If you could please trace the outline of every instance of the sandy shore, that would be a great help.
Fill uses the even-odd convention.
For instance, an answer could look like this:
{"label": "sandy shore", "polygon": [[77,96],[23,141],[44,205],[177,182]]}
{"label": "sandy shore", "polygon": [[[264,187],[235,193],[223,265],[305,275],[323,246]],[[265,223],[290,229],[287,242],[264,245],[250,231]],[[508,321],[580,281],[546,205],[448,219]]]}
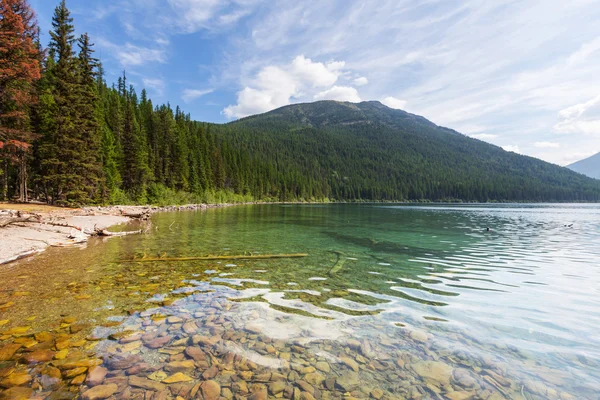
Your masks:
{"label": "sandy shore", "polygon": [[129,222],[134,218],[147,218],[151,213],[170,211],[199,210],[229,206],[228,204],[216,205],[193,205],[164,207],[134,206],[89,207],[77,209],[71,209],[29,204],[24,205],[0,203],[0,221],[19,216],[34,216],[36,220],[27,222],[16,222],[4,227],[0,227],[0,265],[8,263],[43,251],[49,247],[60,247],[76,245],[85,242],[99,230],[106,230],[111,227]]}

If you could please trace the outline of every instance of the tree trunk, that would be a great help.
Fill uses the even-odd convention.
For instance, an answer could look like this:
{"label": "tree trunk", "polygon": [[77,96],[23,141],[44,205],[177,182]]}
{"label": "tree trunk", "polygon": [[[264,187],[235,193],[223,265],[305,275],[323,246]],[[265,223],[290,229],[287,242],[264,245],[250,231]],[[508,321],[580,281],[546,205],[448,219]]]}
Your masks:
{"label": "tree trunk", "polygon": [[4,201],[7,201],[8,199],[8,175],[9,171],[8,160],[5,160],[4,171],[3,191],[3,195],[2,197]]}
{"label": "tree trunk", "polygon": [[19,202],[28,202],[27,185],[27,171],[26,158],[25,154],[21,154],[19,162]]}

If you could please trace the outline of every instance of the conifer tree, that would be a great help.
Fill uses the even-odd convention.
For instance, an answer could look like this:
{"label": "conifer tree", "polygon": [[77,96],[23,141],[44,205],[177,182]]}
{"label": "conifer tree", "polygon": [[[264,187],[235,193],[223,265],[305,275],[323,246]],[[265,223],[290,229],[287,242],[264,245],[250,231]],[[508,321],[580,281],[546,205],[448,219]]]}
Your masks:
{"label": "conifer tree", "polygon": [[78,160],[80,167],[79,173],[82,177],[82,190],[87,193],[87,200],[92,199],[96,196],[101,174],[101,164],[99,156],[99,150],[100,136],[99,132],[98,113],[99,102],[96,83],[98,60],[93,57],[94,50],[87,33],[80,37],[78,43],[80,50],[77,62],[79,82],[77,96],[77,115],[76,123],[81,147],[78,153]]}
{"label": "conifer tree", "polygon": [[84,201],[89,197],[83,189],[83,178],[80,174],[79,151],[84,145],[77,132],[77,98],[79,81],[78,77],[76,60],[73,54],[74,34],[73,20],[64,0],[56,7],[52,22],[53,29],[50,33],[50,55],[56,59],[51,69],[46,71],[51,77],[51,92],[55,105],[53,109],[54,130],[43,132],[43,136],[40,146],[40,155],[42,159],[40,166],[40,174],[46,187],[47,201],[53,204],[72,204]]}
{"label": "conifer tree", "polygon": [[36,101],[35,90],[35,82],[40,79],[41,68],[40,64],[41,56],[37,43],[38,35],[38,28],[34,13],[26,0],[0,0],[0,159],[4,165],[0,172],[3,178],[2,198],[7,200],[10,175],[9,164],[16,164],[18,171],[18,197],[20,201],[27,201],[28,196],[27,183],[28,178],[27,169],[27,160],[35,135],[32,131],[30,117],[32,107]]}

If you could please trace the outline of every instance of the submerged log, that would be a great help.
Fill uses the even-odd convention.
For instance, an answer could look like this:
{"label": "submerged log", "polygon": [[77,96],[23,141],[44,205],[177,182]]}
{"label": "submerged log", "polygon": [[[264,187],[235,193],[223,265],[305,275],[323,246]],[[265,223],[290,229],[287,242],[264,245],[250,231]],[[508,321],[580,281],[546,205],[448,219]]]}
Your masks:
{"label": "submerged log", "polygon": [[199,257],[161,258],[146,258],[138,259],[122,260],[119,262],[150,262],[195,261],[227,260],[243,260],[272,259],[295,258],[300,258],[307,257],[308,254],[301,253],[299,254],[276,254],[254,255],[209,256]]}
{"label": "submerged log", "polygon": [[347,259],[343,258],[343,253],[338,251],[334,251],[333,253],[335,253],[337,257],[336,263],[334,265],[327,274],[331,274],[330,275],[338,273],[344,266],[346,260]]}
{"label": "submerged log", "polygon": [[94,236],[109,237],[124,236],[137,234],[141,234],[142,230],[131,231],[121,232],[111,232],[107,230],[101,229],[96,228],[94,231]]}

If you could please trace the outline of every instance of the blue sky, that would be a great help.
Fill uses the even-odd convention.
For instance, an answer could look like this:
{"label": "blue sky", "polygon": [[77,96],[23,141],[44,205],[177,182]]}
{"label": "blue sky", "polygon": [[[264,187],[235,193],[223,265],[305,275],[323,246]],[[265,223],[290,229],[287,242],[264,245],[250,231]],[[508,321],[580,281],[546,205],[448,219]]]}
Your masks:
{"label": "blue sky", "polygon": [[[104,64],[109,82],[115,81],[123,69],[138,91],[145,87],[154,101],[179,105],[197,120],[223,122],[293,103],[327,99],[351,101],[378,100],[391,107],[404,109],[466,134],[515,151],[565,165],[600,151],[600,5],[597,0],[476,0],[371,0],[324,0],[320,2],[300,0],[67,0],[79,33],[88,31]],[[30,0],[45,34],[50,28],[51,17],[58,0]]]}

